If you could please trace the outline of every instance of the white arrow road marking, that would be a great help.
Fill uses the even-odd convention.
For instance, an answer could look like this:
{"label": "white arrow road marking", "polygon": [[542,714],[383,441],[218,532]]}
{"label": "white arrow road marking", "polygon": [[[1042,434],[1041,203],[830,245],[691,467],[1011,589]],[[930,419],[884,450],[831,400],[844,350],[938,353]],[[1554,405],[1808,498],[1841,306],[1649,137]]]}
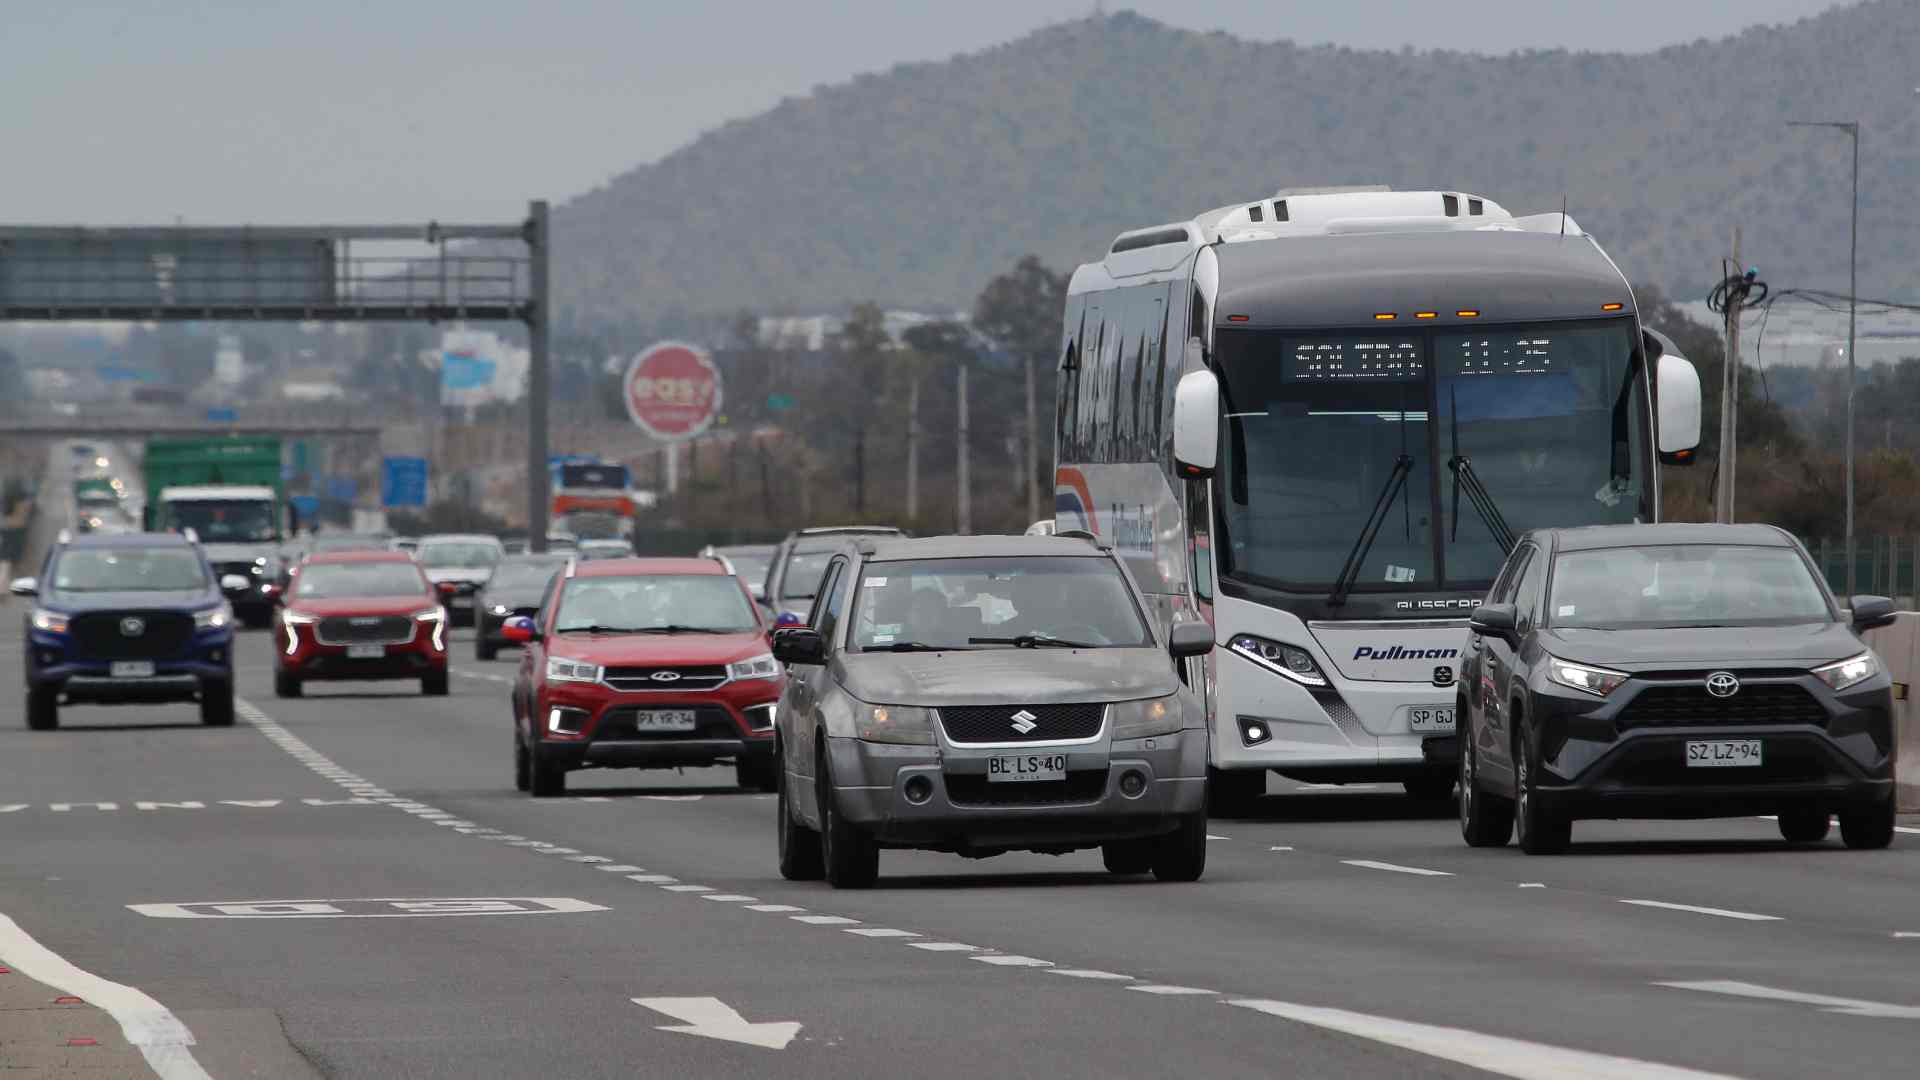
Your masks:
{"label": "white arrow road marking", "polygon": [[1823,1011],[1856,1016],[1903,1019],[1920,1019],[1920,1007],[1904,1006],[1786,990],[1737,981],[1712,980],[1695,982],[1659,982],[1654,985],[1757,999],[1779,1001],[1817,1006]]}
{"label": "white arrow road marking", "polygon": [[1347,1011],[1278,1001],[1239,999],[1228,1004],[1394,1046],[1520,1080],[1564,1080],[1572,1076],[1587,1080],[1731,1080],[1721,1074],[1707,1073],[1619,1056],[1599,1054],[1469,1031]]}
{"label": "white arrow road marking", "polygon": [[751,1023],[719,999],[710,997],[631,998],[635,1004],[682,1021],[682,1025],[661,1025],[656,1029],[742,1043],[776,1050],[786,1048],[802,1027],[799,1022],[788,1021]]}

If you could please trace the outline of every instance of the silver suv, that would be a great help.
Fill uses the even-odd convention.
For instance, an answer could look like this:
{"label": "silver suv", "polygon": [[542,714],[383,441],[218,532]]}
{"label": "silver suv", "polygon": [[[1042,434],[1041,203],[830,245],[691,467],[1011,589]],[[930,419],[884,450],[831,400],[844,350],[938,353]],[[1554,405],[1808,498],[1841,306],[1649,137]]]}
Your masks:
{"label": "silver suv", "polygon": [[1214,637],[1205,623],[1179,623],[1164,637],[1155,627],[1134,581],[1114,554],[1081,538],[985,537],[850,539],[833,552],[805,626],[781,629],[774,638],[774,654],[791,668],[777,717],[780,869],[790,881],[824,878],[837,887],[866,887],[876,880],[880,848],[914,848],[981,857],[1017,850],[1057,853],[1100,846],[1109,871],[1193,882],[1204,872],[1207,734],[1202,704],[1180,679],[1177,660],[1209,652]]}

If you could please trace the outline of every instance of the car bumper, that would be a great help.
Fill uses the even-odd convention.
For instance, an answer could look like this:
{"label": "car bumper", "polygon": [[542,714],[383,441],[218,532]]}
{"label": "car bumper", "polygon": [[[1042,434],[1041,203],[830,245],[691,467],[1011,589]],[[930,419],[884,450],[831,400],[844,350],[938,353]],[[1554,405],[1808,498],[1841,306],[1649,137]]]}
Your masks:
{"label": "car bumper", "polygon": [[[1271,769],[1287,775],[1339,782],[1407,779],[1453,769],[1458,759],[1453,731],[1409,730],[1407,715],[1411,707],[1446,708],[1456,705],[1456,690],[1419,684],[1344,680],[1315,691],[1267,671],[1228,650],[1218,650],[1223,668],[1216,690],[1218,700],[1214,722],[1213,765],[1223,769]],[[1256,725],[1269,736],[1254,742],[1243,736],[1248,725]]]}
{"label": "car bumper", "polygon": [[204,684],[231,682],[232,668],[222,664],[200,663],[157,664],[154,676],[113,678],[104,667],[94,671],[89,667],[73,666],[58,672],[44,673],[32,681],[39,686],[52,688],[70,703],[110,704],[125,703],[158,703],[194,700]]}
{"label": "car bumper", "polygon": [[591,767],[634,768],[708,767],[725,760],[766,760],[772,757],[774,742],[770,731],[764,736],[725,738],[666,738],[598,740],[582,744],[551,741],[542,744],[541,757],[571,769]]}
{"label": "car bumper", "polygon": [[[1868,750],[1870,764],[1863,765],[1852,751],[1861,750],[1815,727],[1753,726],[1629,732],[1582,770],[1576,780],[1561,780],[1548,765],[1535,792],[1544,809],[1573,818],[1705,818],[1775,813],[1795,809],[1833,812],[1882,806],[1895,792],[1890,758]],[[1686,765],[1686,743],[1705,739],[1760,739],[1763,761],[1759,766],[1703,768]]]}
{"label": "car bumper", "polygon": [[279,672],[303,681],[410,679],[447,671],[446,654],[416,649],[401,650],[390,649],[386,655],[377,658],[355,659],[347,657],[343,649],[338,651],[310,652],[295,658],[283,658],[279,666]]}
{"label": "car bumper", "polygon": [[[571,687],[550,687],[541,703],[540,754],[544,760],[568,769],[596,767],[625,768],[707,767],[726,760],[766,760],[774,753],[775,735],[769,707],[779,698],[779,681],[755,685],[729,684],[716,691],[689,695],[617,693]],[[694,713],[694,728],[684,732],[640,731],[636,713],[648,710],[682,710]],[[544,718],[554,709],[585,717],[579,738],[557,735],[544,726]],[[759,728],[750,717],[767,721]]]}

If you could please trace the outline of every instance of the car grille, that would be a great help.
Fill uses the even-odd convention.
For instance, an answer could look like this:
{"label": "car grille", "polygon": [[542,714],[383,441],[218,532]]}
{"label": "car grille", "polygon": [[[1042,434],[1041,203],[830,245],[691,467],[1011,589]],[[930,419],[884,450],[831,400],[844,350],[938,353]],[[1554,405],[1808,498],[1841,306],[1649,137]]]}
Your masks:
{"label": "car grille", "polygon": [[1829,715],[1817,699],[1802,686],[1790,683],[1772,684],[1745,684],[1731,697],[1717,698],[1707,693],[1704,684],[1647,687],[1623,707],[1617,721],[1621,728],[1660,726],[1700,726],[1766,724],[1826,725]]}
{"label": "car grille", "polygon": [[1064,781],[990,782],[985,775],[948,775],[944,777],[949,800],[958,806],[1036,806],[1090,803],[1099,800],[1105,792],[1108,774],[1107,769],[1070,771]]}
{"label": "car grille", "polygon": [[741,732],[725,709],[715,706],[702,706],[694,708],[696,726],[692,732],[636,731],[636,714],[641,707],[623,706],[605,710],[591,737],[596,740],[645,741],[668,741],[694,739],[736,739],[741,737]]}
{"label": "car grille", "polygon": [[[165,659],[179,655],[191,640],[194,630],[192,615],[180,612],[129,611],[109,613],[100,612],[77,615],[71,621],[71,634],[82,651],[89,659]],[[122,620],[139,619],[142,632],[131,636],[122,632]]]}
{"label": "car grille", "polygon": [[691,692],[709,690],[727,682],[727,669],[723,666],[669,667],[608,667],[603,680],[614,689],[625,691],[652,691]]}
{"label": "car grille", "polygon": [[375,643],[394,644],[404,643],[413,640],[414,622],[409,616],[331,616],[322,618],[316,626],[316,640],[322,645],[338,645]]}
{"label": "car grille", "polygon": [[[937,710],[949,740],[958,743],[1046,742],[1092,738],[1101,731],[1106,706],[1099,704],[1031,705],[1006,704],[1002,705],[948,707]],[[1024,713],[1033,727],[1025,732],[1018,729],[1016,718]]]}

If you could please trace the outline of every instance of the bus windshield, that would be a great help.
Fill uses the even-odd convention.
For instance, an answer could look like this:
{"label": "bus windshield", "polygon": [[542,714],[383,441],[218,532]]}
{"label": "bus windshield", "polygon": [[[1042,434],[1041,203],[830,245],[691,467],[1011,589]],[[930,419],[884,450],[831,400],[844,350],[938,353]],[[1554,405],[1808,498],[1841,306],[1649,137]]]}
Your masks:
{"label": "bus windshield", "polygon": [[1223,444],[1219,512],[1226,542],[1218,553],[1221,575],[1297,591],[1333,590],[1352,556],[1351,584],[1355,592],[1398,592],[1485,587],[1493,579],[1515,535],[1533,526],[1626,523],[1651,514],[1646,502],[1649,462],[1636,461],[1646,408],[1629,319],[1598,322],[1333,332],[1220,330],[1217,343],[1228,435]]}

